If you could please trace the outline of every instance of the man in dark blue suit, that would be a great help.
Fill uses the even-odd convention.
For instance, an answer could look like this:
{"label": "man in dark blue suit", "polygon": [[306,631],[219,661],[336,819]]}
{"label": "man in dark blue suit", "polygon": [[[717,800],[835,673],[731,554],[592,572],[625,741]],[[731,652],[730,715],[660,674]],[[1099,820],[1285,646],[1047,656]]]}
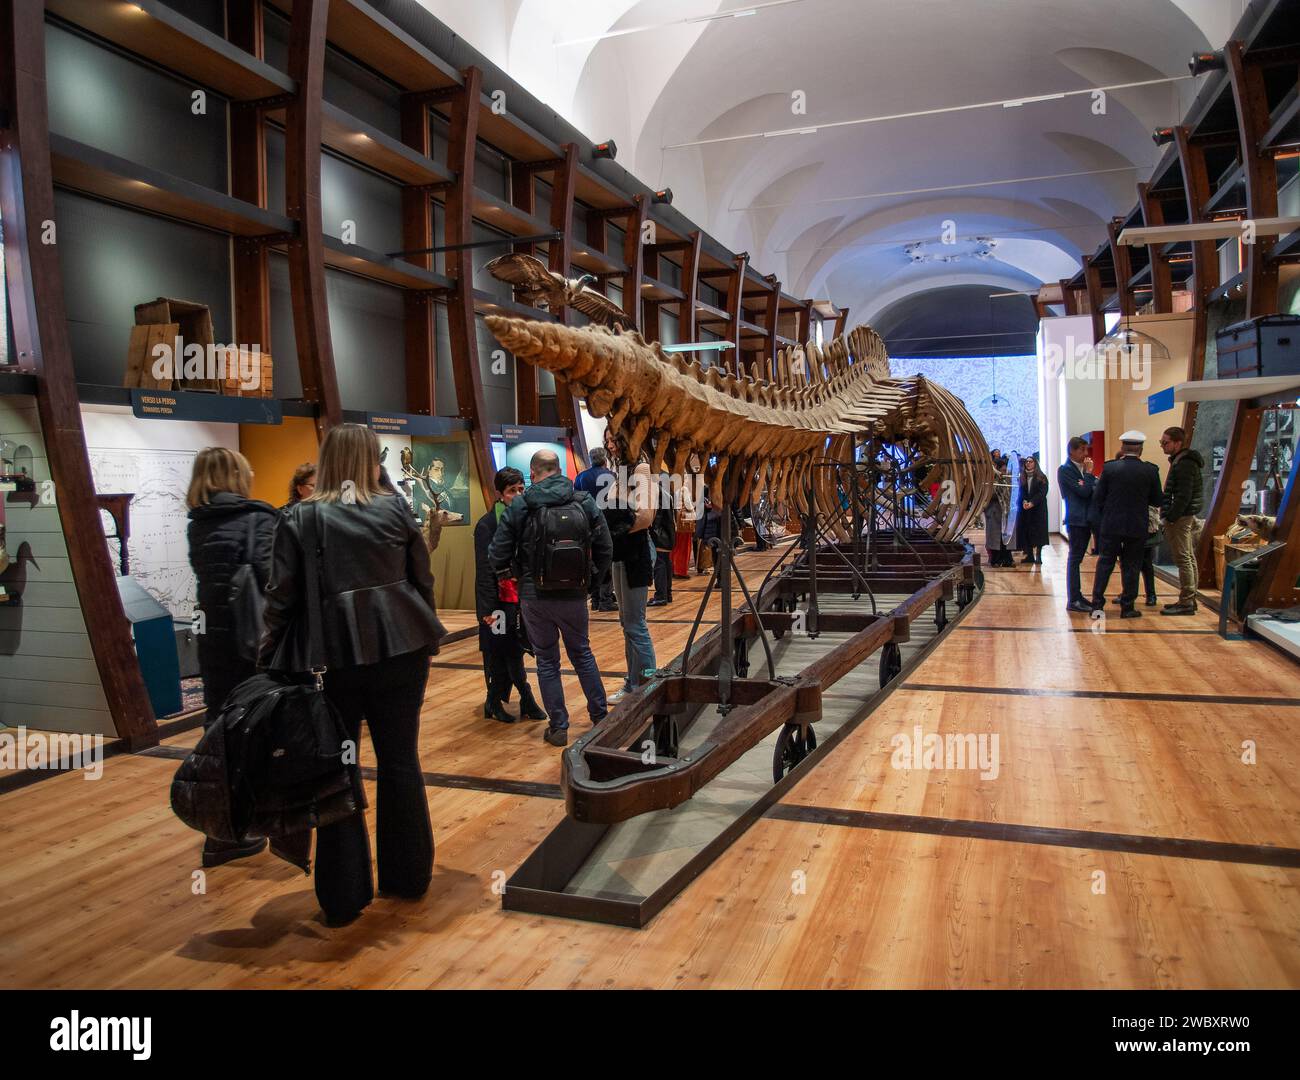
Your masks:
{"label": "man in dark blue suit", "polygon": [[1121,618],[1134,618],[1142,616],[1135,606],[1146,539],[1150,531],[1150,508],[1157,508],[1162,504],[1163,492],[1158,469],[1141,459],[1145,438],[1142,432],[1131,430],[1121,435],[1121,457],[1105,464],[1092,498],[1092,520],[1100,535],[1100,553],[1094,578],[1092,606],[1094,619],[1104,615],[1106,589],[1116,561],[1120,560],[1122,580]]}
{"label": "man in dark blue suit", "polygon": [[1068,610],[1088,614],[1093,606],[1084,600],[1081,589],[1081,563],[1088,549],[1092,533],[1089,516],[1097,479],[1092,472],[1093,467],[1088,441],[1075,436],[1069,441],[1067,449],[1068,459],[1058,469],[1058,485],[1066,504],[1065,524],[1069,542],[1069,554],[1067,564]]}

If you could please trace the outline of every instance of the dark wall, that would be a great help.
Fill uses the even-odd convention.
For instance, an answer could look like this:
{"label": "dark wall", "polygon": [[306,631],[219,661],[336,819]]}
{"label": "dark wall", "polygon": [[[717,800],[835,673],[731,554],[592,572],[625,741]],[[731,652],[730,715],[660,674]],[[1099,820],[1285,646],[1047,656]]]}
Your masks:
{"label": "dark wall", "polygon": [[75,368],[78,382],[121,386],[135,305],[164,296],[207,304],[211,310],[217,342],[231,341],[230,242],[225,236],[132,211],[61,190],[56,192],[57,239]]}
{"label": "dark wall", "polygon": [[400,289],[336,271],[327,271],[327,296],[332,344],[341,400],[345,408],[367,411],[402,411],[406,405],[404,358],[404,299]]}
{"label": "dark wall", "polygon": [[53,24],[47,30],[47,91],[51,131],[143,165],[181,177],[222,192],[227,192],[226,101],[210,92],[206,96],[206,114],[194,115],[191,97],[194,87]]}

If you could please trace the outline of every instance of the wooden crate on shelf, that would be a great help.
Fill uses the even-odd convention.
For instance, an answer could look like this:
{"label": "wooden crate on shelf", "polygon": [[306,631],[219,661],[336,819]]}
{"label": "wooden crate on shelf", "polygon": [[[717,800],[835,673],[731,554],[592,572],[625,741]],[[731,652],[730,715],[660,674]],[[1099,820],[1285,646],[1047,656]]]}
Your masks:
{"label": "wooden crate on shelf", "polygon": [[172,378],[156,378],[154,373],[156,364],[155,350],[158,345],[165,344],[173,350],[173,357],[178,346],[179,325],[175,323],[155,323],[132,326],[123,383],[125,387],[170,390],[176,388],[176,380]]}
{"label": "wooden crate on shelf", "polygon": [[[228,349],[226,374],[221,391],[228,395],[236,396],[268,398],[273,396],[273,359],[271,354],[266,352],[256,352],[231,345]],[[258,374],[258,385],[250,389],[246,389],[241,386],[243,371],[255,370]]]}
{"label": "wooden crate on shelf", "polygon": [[[214,343],[213,323],[208,305],[190,301],[161,297],[135,306],[136,325],[133,329],[124,385],[160,389],[176,389],[221,392],[220,380],[203,378],[187,379],[183,377],[183,348],[192,345],[202,346],[206,360]],[[173,346],[174,367],[172,380],[158,380],[153,376],[154,360],[152,350],[160,340]],[[166,334],[155,339],[151,333],[147,338],[140,331],[156,327],[165,328]],[[141,340],[146,342],[148,350],[142,359],[138,355],[138,345]]]}

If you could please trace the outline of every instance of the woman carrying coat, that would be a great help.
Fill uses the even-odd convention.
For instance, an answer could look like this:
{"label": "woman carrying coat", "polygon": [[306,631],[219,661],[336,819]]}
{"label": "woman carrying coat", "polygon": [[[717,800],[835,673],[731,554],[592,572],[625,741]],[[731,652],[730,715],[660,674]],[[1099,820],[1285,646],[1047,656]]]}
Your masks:
{"label": "woman carrying coat", "polygon": [[[276,508],[249,497],[253,473],[247,460],[238,452],[222,447],[208,447],[197,453],[187,494],[189,559],[197,581],[197,611],[202,615],[202,632],[195,635],[206,708],[205,727],[215,722],[231,689],[256,674],[257,640],[241,640],[236,615],[231,606],[232,581],[241,566],[251,566],[258,589],[266,590],[270,575],[272,540],[277,521]],[[203,850],[203,866],[212,867],[262,851],[266,841],[260,838],[245,844],[230,844],[208,839]]]}
{"label": "woman carrying coat", "polygon": [[657,668],[654,646],[648,628],[646,612],[656,553],[649,531],[655,515],[652,474],[643,454],[639,460],[631,461],[626,438],[606,427],[605,448],[618,478],[609,507],[603,511],[613,542],[612,578],[625,645],[627,672],[624,686],[607,700],[614,705],[644,681],[647,673]]}
{"label": "woman carrying coat", "polygon": [[[418,752],[419,728],[430,659],[445,632],[436,615],[428,546],[405,500],[381,482],[378,438],[369,428],[347,424],[332,428],[321,446],[316,489],[312,495],[285,512],[275,538],[261,661],[271,670],[300,673],[311,669],[308,619],[318,618],[325,663],[324,688],[352,739],[359,741],[363,718],[368,725],[377,764],[377,813],[378,885],[381,892],[413,900],[424,894],[431,880],[434,846]],[[315,889],[328,925],[351,923],[374,898],[369,839],[363,813],[317,831]],[[308,613],[304,535],[314,531],[319,577],[320,612]]]}
{"label": "woman carrying coat", "polygon": [[1021,459],[1021,470],[1019,492],[1020,510],[1017,522],[1017,546],[1025,555],[1021,562],[1027,564],[1041,565],[1041,549],[1049,542],[1047,498],[1049,484],[1036,459],[1030,455]]}

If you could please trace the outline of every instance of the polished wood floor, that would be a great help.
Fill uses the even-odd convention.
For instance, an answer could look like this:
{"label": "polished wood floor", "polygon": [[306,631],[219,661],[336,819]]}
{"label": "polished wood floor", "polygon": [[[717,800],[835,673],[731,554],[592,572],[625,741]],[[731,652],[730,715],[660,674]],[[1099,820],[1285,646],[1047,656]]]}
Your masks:
{"label": "polished wood floor", "polygon": [[[433,886],[421,902],[379,900],[352,926],[331,931],[319,922],[310,880],[268,855],[206,872],[203,892],[195,883],[199,838],[171,816],[167,789],[178,762],[163,755],[122,755],[109,759],[98,782],[66,773],[0,797],[0,985],[17,987],[1297,987],[1300,978],[1300,668],[1263,644],[1218,640],[1211,617],[1108,619],[1102,632],[1064,610],[1064,553],[1058,542],[1041,567],[987,572],[987,594],[902,687],[643,931],[502,912],[497,889],[560,818],[557,751],[542,744],[539,724],[500,725],[482,718],[483,681],[473,640],[444,648],[430,680],[420,745],[438,851]],[[997,777],[973,769],[895,769],[891,739],[922,733],[998,736]],[[678,582],[674,605],[650,610],[661,661],[681,650],[702,582]],[[598,660],[616,688],[623,647],[614,616],[599,616],[592,630]],[[188,731],[168,741],[172,754],[195,741]],[[755,575],[769,557],[747,554],[743,562]]]}

